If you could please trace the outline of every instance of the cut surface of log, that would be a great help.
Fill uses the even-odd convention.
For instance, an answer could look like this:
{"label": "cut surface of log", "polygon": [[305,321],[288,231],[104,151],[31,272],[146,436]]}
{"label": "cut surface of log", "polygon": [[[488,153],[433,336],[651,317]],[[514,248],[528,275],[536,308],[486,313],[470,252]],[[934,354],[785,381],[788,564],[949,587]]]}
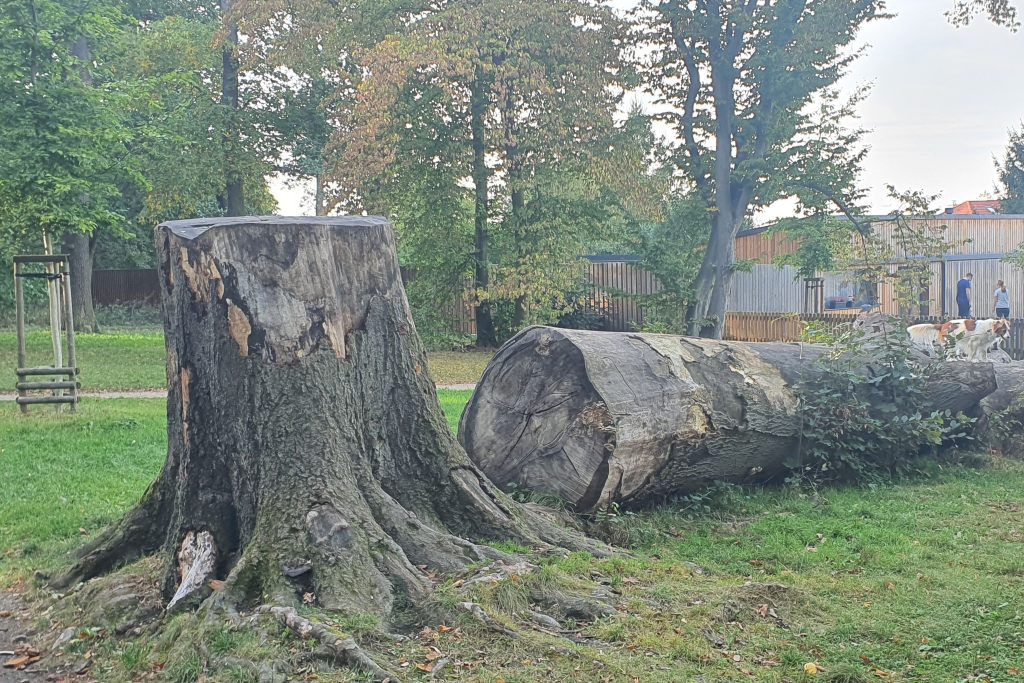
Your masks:
{"label": "cut surface of log", "polygon": [[238,608],[266,603],[285,607],[311,603],[323,608],[378,615],[384,625],[399,626],[412,622],[432,586],[428,571],[458,571],[477,561],[508,557],[477,541],[506,538],[534,548],[599,546],[509,499],[480,473],[457,443],[444,419],[405,298],[390,224],[383,218],[247,218],[170,222],[156,230],[168,359],[168,456],[162,474],[127,517],[83,549],[77,563],[54,583],[64,585],[100,574],[144,554],[159,554],[164,560],[163,596],[181,600],[212,581],[218,587],[210,598]]}
{"label": "cut surface of log", "polygon": [[[460,423],[460,440],[472,458],[494,483],[506,488],[518,487],[553,495],[585,512],[617,503],[646,503],[667,495],[696,491],[718,481],[741,483],[764,481],[783,473],[785,461],[797,452],[800,429],[797,385],[821,371],[815,362],[825,348],[801,344],[756,344],[648,334],[594,332],[535,327],[518,334],[497,353],[481,379]],[[991,364],[937,363],[929,377],[927,410],[968,411],[995,388]]]}

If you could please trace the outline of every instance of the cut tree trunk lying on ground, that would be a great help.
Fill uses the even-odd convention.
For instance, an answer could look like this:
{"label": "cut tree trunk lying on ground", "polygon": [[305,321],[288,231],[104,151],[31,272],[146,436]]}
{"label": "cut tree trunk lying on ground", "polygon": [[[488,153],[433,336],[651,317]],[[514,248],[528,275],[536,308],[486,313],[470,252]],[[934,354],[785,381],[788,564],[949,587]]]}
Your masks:
{"label": "cut tree trunk lying on ground", "polygon": [[[751,483],[770,480],[785,470],[784,462],[798,452],[799,429],[798,398],[794,386],[822,372],[814,361],[825,349],[801,344],[756,344],[645,334],[592,332],[536,327],[521,332],[498,352],[486,370],[461,420],[460,439],[470,456],[491,480],[506,489],[517,487],[556,496],[583,512],[618,504],[645,504],[670,495],[696,491],[718,481]],[[930,378],[923,410],[969,411],[996,388],[991,363],[957,363],[936,364]]]}
{"label": "cut tree trunk lying on ground", "polygon": [[980,402],[981,412],[974,435],[985,445],[1011,457],[1024,457],[1024,439],[1021,434],[1024,423],[1024,361],[1013,362],[993,365],[998,389]]}
{"label": "cut tree trunk lying on ground", "polygon": [[386,627],[418,622],[432,586],[430,572],[460,571],[483,560],[512,560],[509,556],[476,541],[506,538],[534,548],[565,547],[601,551],[600,545],[562,527],[540,512],[512,501],[482,475],[455,440],[442,413],[403,290],[391,226],[382,218],[289,218],[271,217],[178,221],[159,226],[156,233],[168,354],[168,457],[161,475],[127,517],[81,550],[78,562],[53,583],[60,587],[101,574],[147,553],[163,558],[163,597],[185,607],[197,605],[215,590],[211,601],[228,611],[265,603],[286,608],[310,602],[322,608],[378,615]]}

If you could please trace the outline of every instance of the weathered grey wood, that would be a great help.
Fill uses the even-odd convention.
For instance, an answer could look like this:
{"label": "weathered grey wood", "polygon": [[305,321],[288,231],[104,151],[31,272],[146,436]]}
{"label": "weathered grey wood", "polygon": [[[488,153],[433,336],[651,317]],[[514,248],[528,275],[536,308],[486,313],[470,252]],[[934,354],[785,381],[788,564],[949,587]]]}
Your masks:
{"label": "weathered grey wood", "polygon": [[[590,332],[534,327],[519,334],[499,351],[485,372],[460,422],[460,440],[473,460],[496,483],[506,488],[515,486],[555,495],[583,512],[616,503],[642,503],[703,488],[717,480],[744,483],[768,480],[784,471],[784,461],[797,451],[800,425],[796,384],[814,378],[821,368],[814,362],[824,348],[799,344],[752,344],[648,334]],[[926,410],[969,410],[996,387],[991,364],[947,363],[936,365],[930,377]]]}
{"label": "weathered grey wood", "polygon": [[1020,425],[1024,425],[1024,361],[1015,361],[1009,363],[995,364],[994,369],[997,386],[996,390],[980,402],[981,414],[974,434],[984,445],[1011,457],[1024,457],[1024,436],[1021,432]]}
{"label": "weathered grey wood", "polygon": [[78,397],[71,395],[52,395],[50,396],[19,396],[15,399],[17,404],[22,406],[52,404],[54,405],[73,404],[77,403]]}
{"label": "weathered grey wood", "polygon": [[[390,224],[383,218],[301,218],[265,217],[172,222],[156,228],[168,362],[168,456],[162,474],[128,517],[82,550],[80,560],[54,584],[63,585],[102,573],[142,554],[159,554],[164,562],[163,596],[193,595],[211,576],[224,584],[212,597],[237,607],[262,602],[293,605],[312,600],[320,607],[374,614],[391,623],[410,619],[432,589],[429,571],[450,571],[506,555],[469,539],[506,538],[537,546],[598,547],[510,500],[483,476],[458,445],[443,416],[407,304]],[[202,554],[213,569],[178,560],[191,532],[205,531]]]}
{"label": "weathered grey wood", "polygon": [[24,390],[40,390],[63,389],[75,389],[79,386],[79,382],[65,381],[44,381],[42,382],[17,382],[16,387],[19,391]]}
{"label": "weathered grey wood", "polygon": [[[22,263],[16,255],[14,263],[14,279],[16,306],[17,361],[18,377],[22,376],[20,371],[27,363],[24,288],[21,276],[22,270]],[[20,409],[24,415],[28,412],[27,405],[21,404]],[[23,392],[19,390],[19,396],[23,396]]]}
{"label": "weathered grey wood", "polygon": [[26,368],[22,367],[16,369],[16,373],[19,377],[26,376],[76,376],[79,372],[77,368],[67,367],[36,367]]}

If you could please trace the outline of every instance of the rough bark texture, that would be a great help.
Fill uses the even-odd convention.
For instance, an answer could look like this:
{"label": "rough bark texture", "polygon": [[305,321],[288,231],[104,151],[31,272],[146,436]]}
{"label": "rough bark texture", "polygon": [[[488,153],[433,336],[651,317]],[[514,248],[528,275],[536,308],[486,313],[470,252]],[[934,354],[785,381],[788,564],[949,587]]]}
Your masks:
{"label": "rough bark texture", "polygon": [[[614,503],[637,504],[656,501],[667,495],[691,492],[717,481],[748,483],[768,480],[784,471],[784,462],[797,452],[800,426],[796,385],[814,378],[822,348],[798,344],[750,344],[661,335],[591,332],[535,327],[522,332],[499,351],[485,373],[461,420],[460,439],[470,456],[492,481],[503,487],[516,486],[555,495],[584,512]],[[991,364],[946,363],[936,367],[929,385],[930,410],[969,410],[996,388]]]}
{"label": "rough bark texture", "polygon": [[993,367],[997,384],[997,390],[983,399],[980,404],[981,411],[976,428],[976,436],[983,444],[1008,456],[1018,458],[1024,456],[1024,442],[1021,438],[1021,430],[1024,425],[1024,362],[995,363]]}
{"label": "rough bark texture", "polygon": [[225,187],[222,205],[226,215],[234,217],[245,215],[244,180],[239,165],[240,132],[236,121],[240,107],[240,88],[239,77],[240,67],[238,59],[239,39],[239,29],[237,19],[234,15],[233,0],[219,0],[221,14],[225,21],[226,37],[222,54],[221,104],[228,108],[227,127],[224,134],[224,142],[226,153]]}
{"label": "rough bark texture", "polygon": [[71,281],[71,295],[75,329],[81,332],[99,332],[92,295],[92,280],[95,240],[92,236],[79,233],[69,233],[64,238],[64,248],[69,256],[69,265]]}
{"label": "rough bark texture", "polygon": [[[489,230],[488,226],[489,212],[489,172],[486,160],[486,127],[485,120],[487,105],[483,68],[477,67],[474,84],[471,93],[471,127],[473,154],[472,176],[474,187],[474,224],[475,244],[474,287],[480,292],[486,292],[489,286]],[[486,299],[477,303],[475,315],[477,346],[485,348],[492,348],[498,344],[490,302]]]}
{"label": "rough bark texture", "polygon": [[386,624],[403,624],[432,587],[423,566],[436,571],[460,570],[470,563],[504,555],[465,539],[512,539],[536,547],[586,547],[588,542],[504,496],[480,473],[454,439],[443,417],[403,291],[390,225],[383,218],[251,218],[175,221],[156,228],[168,356],[168,457],[163,472],[131,514],[83,550],[80,561],[55,583],[63,585],[104,572],[141,554],[160,552],[165,559],[163,594],[169,600],[200,558],[216,558],[211,576],[225,582],[213,595],[234,605],[295,603],[311,595],[320,607],[379,614]]}

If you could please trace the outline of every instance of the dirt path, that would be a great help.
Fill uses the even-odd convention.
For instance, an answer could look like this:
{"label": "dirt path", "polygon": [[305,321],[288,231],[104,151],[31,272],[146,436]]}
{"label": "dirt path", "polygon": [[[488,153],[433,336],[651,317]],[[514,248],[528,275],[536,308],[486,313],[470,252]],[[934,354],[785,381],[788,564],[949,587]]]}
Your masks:
{"label": "dirt path", "polygon": [[[48,651],[55,636],[45,631],[36,631],[37,621],[20,595],[12,591],[2,591],[0,595],[0,666],[0,683],[27,683],[64,682],[87,683],[95,680],[88,672],[88,661],[79,656],[61,654],[55,656]],[[8,668],[7,663],[15,664],[25,663]]]}
{"label": "dirt path", "polygon": [[[129,390],[127,391],[116,391],[82,392],[81,397],[87,399],[143,399],[166,398],[166,390]],[[437,389],[458,391],[476,389],[474,383],[437,385]],[[9,393],[0,393],[0,402],[6,401],[10,402],[15,400],[17,394]]]}

